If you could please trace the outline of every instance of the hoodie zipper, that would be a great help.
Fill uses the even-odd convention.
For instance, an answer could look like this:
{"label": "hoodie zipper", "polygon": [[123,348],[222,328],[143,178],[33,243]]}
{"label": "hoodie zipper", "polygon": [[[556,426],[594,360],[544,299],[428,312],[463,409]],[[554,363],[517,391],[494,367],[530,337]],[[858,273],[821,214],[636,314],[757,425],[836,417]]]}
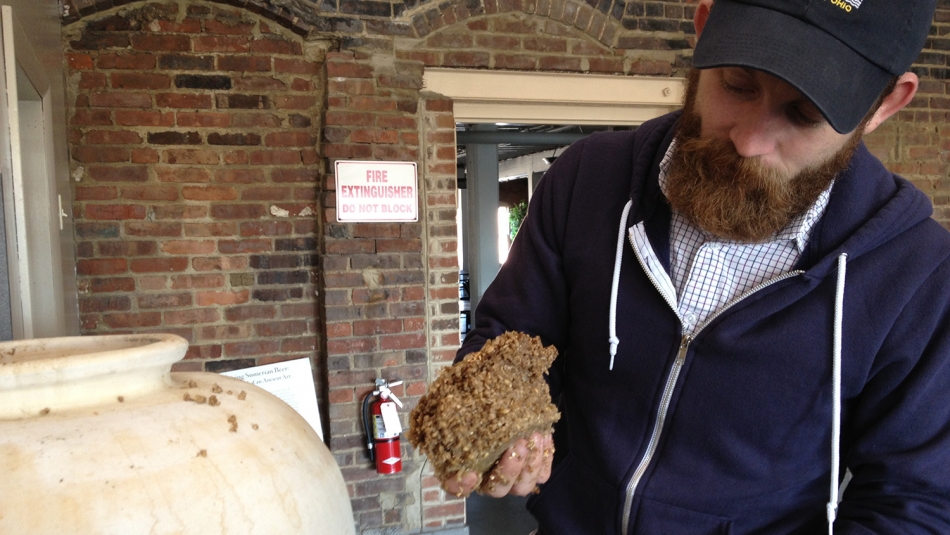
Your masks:
{"label": "hoodie zipper", "polygon": [[[677,380],[685,362],[689,346],[695,336],[683,334],[677,356],[672,366],[666,382],[657,415],[647,448],[626,487],[622,523],[622,534],[628,534],[633,498],[641,480],[652,460],[657,448]],[[699,325],[694,332],[698,333],[731,307],[758,291],[778,282],[803,274],[804,270],[794,270],[763,282],[750,289],[728,302]],[[636,257],[649,280],[665,300],[682,323],[674,297],[665,294],[653,274],[648,267],[635,243],[631,237],[630,241]]]}

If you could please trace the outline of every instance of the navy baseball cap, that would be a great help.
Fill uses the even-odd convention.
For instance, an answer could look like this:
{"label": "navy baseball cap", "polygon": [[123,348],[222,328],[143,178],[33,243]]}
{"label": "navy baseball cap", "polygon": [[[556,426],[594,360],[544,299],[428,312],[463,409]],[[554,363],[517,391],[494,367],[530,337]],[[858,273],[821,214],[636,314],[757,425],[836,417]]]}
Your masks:
{"label": "navy baseball cap", "polygon": [[693,65],[698,68],[740,66],[767,72],[788,82],[814,103],[835,130],[840,133],[850,132],[857,127],[891,79],[906,72],[920,53],[932,23],[936,0],[715,0],[694,52]]}

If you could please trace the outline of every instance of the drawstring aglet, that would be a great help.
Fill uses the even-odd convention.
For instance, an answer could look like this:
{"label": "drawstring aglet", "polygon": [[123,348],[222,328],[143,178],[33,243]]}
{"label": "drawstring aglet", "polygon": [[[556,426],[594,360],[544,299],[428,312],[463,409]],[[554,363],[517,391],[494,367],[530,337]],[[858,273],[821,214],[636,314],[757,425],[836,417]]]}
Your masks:
{"label": "drawstring aglet", "polygon": [[612,371],[614,363],[615,357],[619,343],[619,338],[614,336],[609,338],[610,347],[609,352],[610,350],[610,357],[609,370]]}

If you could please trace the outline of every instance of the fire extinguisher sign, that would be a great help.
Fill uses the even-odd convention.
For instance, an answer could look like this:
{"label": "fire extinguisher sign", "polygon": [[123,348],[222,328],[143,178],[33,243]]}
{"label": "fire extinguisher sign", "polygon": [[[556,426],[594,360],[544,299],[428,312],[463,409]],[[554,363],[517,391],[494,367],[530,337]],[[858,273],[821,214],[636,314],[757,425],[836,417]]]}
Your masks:
{"label": "fire extinguisher sign", "polygon": [[418,184],[417,167],[415,162],[372,161],[356,161],[338,160],[335,164],[336,198],[337,222],[413,222],[418,220]]}

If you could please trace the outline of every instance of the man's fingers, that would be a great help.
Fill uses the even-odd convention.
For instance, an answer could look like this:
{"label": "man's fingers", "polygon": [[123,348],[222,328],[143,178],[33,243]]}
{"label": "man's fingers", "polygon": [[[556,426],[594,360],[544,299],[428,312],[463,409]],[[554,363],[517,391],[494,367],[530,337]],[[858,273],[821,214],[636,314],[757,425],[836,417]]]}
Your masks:
{"label": "man's fingers", "polygon": [[480,490],[485,494],[492,497],[502,497],[508,494],[525,466],[528,453],[528,441],[524,439],[519,439],[503,453],[496,466],[485,479]]}
{"label": "man's fingers", "polygon": [[541,470],[543,443],[543,437],[538,433],[534,433],[527,442],[526,447],[526,456],[524,465],[520,473],[516,478],[509,493],[520,496],[524,496],[534,491]]}
{"label": "man's fingers", "polygon": [[449,494],[458,497],[467,497],[475,488],[478,483],[478,475],[474,472],[468,472],[463,474],[457,474],[456,476],[447,478],[442,483],[443,489]]}
{"label": "man's fingers", "polygon": [[554,453],[554,449],[553,436],[550,434],[543,436],[541,452],[541,467],[538,473],[537,484],[544,484],[550,477],[552,468]]}

